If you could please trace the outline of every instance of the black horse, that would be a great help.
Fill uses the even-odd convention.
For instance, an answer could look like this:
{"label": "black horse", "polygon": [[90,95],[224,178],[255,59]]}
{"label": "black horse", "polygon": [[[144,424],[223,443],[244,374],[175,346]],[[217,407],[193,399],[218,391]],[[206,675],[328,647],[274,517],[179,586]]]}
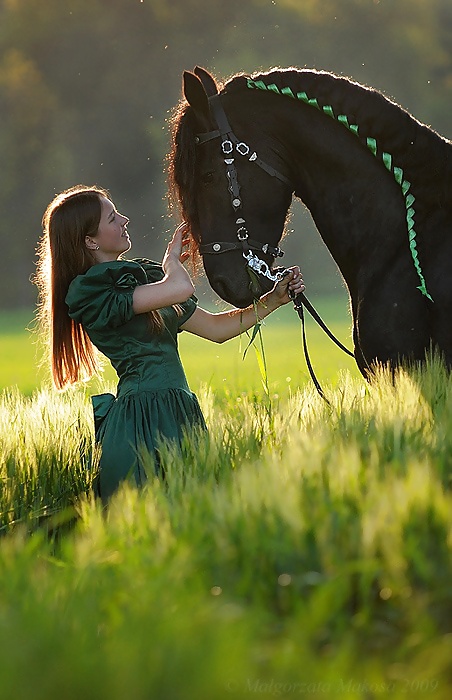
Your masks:
{"label": "black horse", "polygon": [[[201,253],[208,281],[221,298],[242,308],[275,283],[272,267],[280,252],[278,247],[293,194],[301,199],[310,211],[319,232],[339,268],[350,293],[355,359],[363,375],[375,363],[423,362],[428,349],[436,348],[452,367],[452,144],[380,93],[332,73],[287,68],[253,76],[239,75],[228,81],[219,92],[213,76],[198,67],[194,72],[183,73],[184,98],[175,116],[173,126],[173,145],[169,160],[169,183],[181,206],[181,214],[190,224],[195,248]],[[257,274],[260,284],[250,281],[250,268]]]}

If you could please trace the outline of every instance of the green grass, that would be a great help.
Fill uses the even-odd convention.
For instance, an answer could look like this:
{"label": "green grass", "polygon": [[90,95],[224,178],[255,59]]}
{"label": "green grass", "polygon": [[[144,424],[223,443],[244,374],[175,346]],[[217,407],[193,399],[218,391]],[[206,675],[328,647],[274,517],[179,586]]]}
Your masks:
{"label": "green grass", "polygon": [[[238,394],[242,392],[261,391],[262,379],[253,349],[249,351],[243,360],[243,354],[249,341],[246,335],[221,345],[214,344],[186,333],[182,333],[179,340],[181,355],[189,382],[194,390],[201,384],[209,384],[218,393]],[[42,349],[37,335],[26,328],[32,328],[32,311],[22,310],[14,312],[0,311],[0,389],[15,386],[23,393],[29,395],[44,382],[48,382],[48,371],[42,365]],[[283,397],[310,381],[303,354],[300,322],[291,304],[273,314],[266,322],[262,329],[269,387],[270,391]],[[343,370],[351,371],[352,376],[359,376],[354,361],[341,352],[307,315],[307,329],[309,350],[316,373],[321,381],[336,385]],[[334,332],[348,347],[352,348],[350,333],[351,322],[346,304],[343,297],[313,300],[319,312]],[[107,363],[104,372],[104,380],[115,381],[117,376]]]}
{"label": "green grass", "polygon": [[[153,480],[140,492],[126,483],[105,510],[89,493],[96,466],[96,453],[88,470],[93,435],[88,392],[81,389],[60,394],[43,387],[26,396],[15,388],[0,392],[0,646],[0,698],[20,700],[53,698],[211,700],[285,697],[359,699],[449,700],[452,690],[452,593],[451,465],[452,461],[452,379],[435,359],[422,371],[398,374],[394,383],[383,370],[370,385],[347,370],[324,382],[332,405],[323,402],[310,384],[264,396],[253,356],[238,360],[236,379],[216,380],[208,387],[207,358],[198,348],[186,362],[210,429],[200,442],[187,439],[181,455],[168,447],[163,454],[166,482]],[[273,370],[269,362],[270,381],[285,381],[288,361]],[[239,370],[253,371],[257,386],[248,390]],[[272,348],[267,325],[264,337],[268,356],[281,348],[277,338]]]}
{"label": "green grass", "polygon": [[[190,383],[195,387],[201,382],[209,382],[218,387],[220,383],[232,393],[254,390],[260,391],[262,387],[261,377],[253,350],[249,350],[244,360],[243,353],[249,341],[246,335],[218,347],[184,332],[180,340],[181,354]],[[267,366],[268,383],[270,391],[284,397],[299,387],[311,382],[304,358],[301,335],[301,323],[292,306],[287,306],[269,317],[262,328],[262,335]],[[354,376],[359,376],[354,360],[348,357],[329,340],[306,313],[308,345],[310,355],[316,374],[321,381],[336,385],[343,371],[347,370]],[[351,324],[347,309],[342,300],[324,299],[319,302],[319,312],[332,330],[348,347],[352,349],[350,328]]]}
{"label": "green grass", "polygon": [[22,310],[8,311],[0,310],[0,389],[15,386],[25,393],[30,395],[44,377],[44,372],[38,366],[41,355],[36,336],[28,329],[32,327],[33,313],[28,310]]}

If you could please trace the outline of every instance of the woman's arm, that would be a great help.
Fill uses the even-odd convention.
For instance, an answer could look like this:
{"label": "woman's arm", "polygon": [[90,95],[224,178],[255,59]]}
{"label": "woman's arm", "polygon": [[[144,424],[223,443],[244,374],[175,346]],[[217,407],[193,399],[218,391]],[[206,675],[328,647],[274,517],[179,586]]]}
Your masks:
{"label": "woman's arm", "polygon": [[185,224],[181,224],[177,228],[166,250],[162,265],[165,276],[161,281],[137,286],[133,294],[133,309],[135,314],[139,314],[184,302],[194,293],[194,287],[189,275],[183,265],[189,254],[183,251],[183,247],[188,244],[188,229]]}
{"label": "woman's arm", "polygon": [[304,291],[305,287],[298,267],[289,268],[290,272],[279,282],[275,286],[272,291],[262,296],[257,304],[244,309],[236,309],[219,313],[211,313],[198,307],[189,319],[182,325],[181,329],[217,343],[222,343],[236,336],[254,326],[257,320],[261,320],[278,308],[291,300],[288,295],[289,289],[296,295]]}

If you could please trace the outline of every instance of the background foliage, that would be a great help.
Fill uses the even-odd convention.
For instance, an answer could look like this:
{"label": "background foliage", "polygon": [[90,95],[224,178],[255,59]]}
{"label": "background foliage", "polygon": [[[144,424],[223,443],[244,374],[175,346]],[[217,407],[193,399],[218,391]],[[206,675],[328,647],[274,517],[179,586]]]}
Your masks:
{"label": "background foliage", "polygon": [[[0,0],[0,239],[2,247],[0,262],[0,307],[27,306],[34,302],[35,291],[30,282],[42,213],[55,192],[79,182],[101,184],[110,189],[117,206],[132,218],[133,254],[161,258],[168,232],[175,224],[167,219],[164,163],[168,145],[168,117],[180,97],[181,71],[203,64],[220,79],[241,71],[251,72],[276,66],[308,66],[340,73],[381,90],[447,137],[451,135],[452,75],[452,6],[449,0],[303,0],[227,0],[209,0],[45,0]],[[304,238],[292,236],[286,244],[287,259],[304,265],[310,291],[337,292],[342,284],[328,255],[319,242],[306,212],[298,205],[292,220],[294,228],[302,229]]]}

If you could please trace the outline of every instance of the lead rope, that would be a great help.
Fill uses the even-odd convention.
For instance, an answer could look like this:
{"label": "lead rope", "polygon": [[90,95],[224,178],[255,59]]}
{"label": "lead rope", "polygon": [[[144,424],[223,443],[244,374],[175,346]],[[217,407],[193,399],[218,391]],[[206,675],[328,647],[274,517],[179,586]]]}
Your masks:
{"label": "lead rope", "polygon": [[302,329],[302,337],[304,354],[307,367],[311,378],[318,393],[323,400],[330,406],[331,405],[324,392],[317,378],[311,363],[309,354],[308,350],[306,334],[305,329],[305,319],[304,314],[303,305],[301,304],[297,307],[294,302],[294,307],[297,312],[299,317],[301,321]]}
{"label": "lead rope", "polygon": [[[332,341],[345,353],[349,356],[355,359],[354,353],[347,348],[331,331],[303,292],[295,296],[289,291],[289,296],[300,319],[302,328],[302,338],[303,348],[306,364],[312,381],[318,393],[325,402],[330,406],[331,405],[326,396],[316,375],[310,359],[307,341],[305,324],[304,307],[314,320]],[[275,268],[273,278],[276,282],[289,272],[283,268]],[[249,345],[253,343],[257,332],[260,332],[260,323],[255,326]],[[253,280],[253,270],[248,267],[248,273]]]}
{"label": "lead rope", "polygon": [[310,359],[307,342],[305,326],[304,306],[320,327],[336,345],[348,355],[354,358],[354,354],[337,339],[324,322],[318,313],[303,293],[298,294],[295,298],[290,291],[289,295],[293,302],[294,308],[300,318],[302,327],[302,337],[304,354],[307,367],[311,378],[318,393],[325,402],[330,406],[331,405],[324,392],[317,378]]}

